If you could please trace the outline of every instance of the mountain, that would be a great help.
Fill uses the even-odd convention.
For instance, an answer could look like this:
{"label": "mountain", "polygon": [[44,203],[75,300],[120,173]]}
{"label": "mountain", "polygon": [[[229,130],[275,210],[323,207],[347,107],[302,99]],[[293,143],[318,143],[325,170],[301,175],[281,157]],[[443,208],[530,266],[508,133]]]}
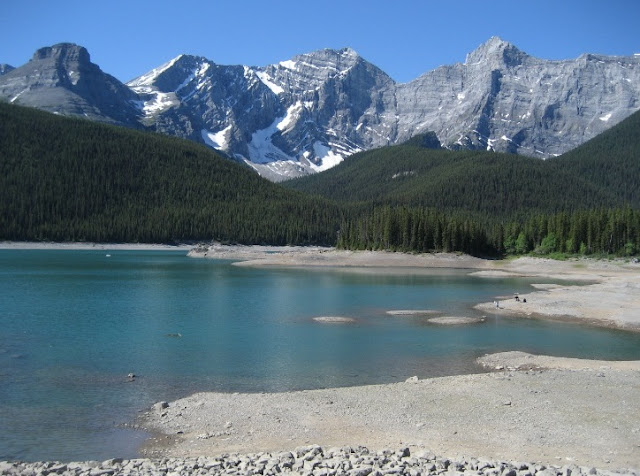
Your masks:
{"label": "mountain", "polygon": [[377,122],[375,111],[382,91],[394,85],[392,79],[348,48],[340,51],[326,50],[298,56],[289,61],[261,68],[241,66],[220,66],[204,58],[183,55],[127,84],[134,90],[151,98],[144,104],[145,122],[161,131],[200,141],[252,166],[262,175],[275,180],[324,170],[338,163],[346,156],[368,147],[359,136],[358,120],[369,115]]}
{"label": "mountain", "polygon": [[273,179],[296,176],[326,170],[354,152],[403,142],[417,134],[433,130],[444,147],[502,151],[543,158],[556,156],[586,141],[640,108],[640,58],[584,55],[575,60],[551,61],[531,57],[509,43],[494,37],[467,56],[465,63],[441,67],[405,84],[397,84],[386,74],[350,49],[317,51],[262,68],[216,65],[202,58],[181,57],[128,84],[139,93],[156,90],[168,109],[163,113],[154,107],[160,99],[149,103],[148,124],[156,123],[163,131],[202,141],[252,166],[263,175]]}
{"label": "mountain", "polygon": [[33,107],[60,114],[86,117],[90,119],[135,127],[140,127],[139,120],[140,113],[135,101],[139,99],[136,94],[115,78],[105,73],[96,65],[90,61],[90,56],[86,49],[74,44],[63,43],[39,49],[28,63],[20,67],[13,69],[0,77],[0,96],[12,103]]}
{"label": "mountain", "polygon": [[[640,109],[640,56],[619,57],[585,54],[576,59],[555,61],[535,58],[495,36],[466,56],[467,61],[437,68],[408,83],[399,83],[351,49],[315,51],[266,67],[222,66],[202,57],[182,55],[124,85],[89,63],[87,51],[74,45],[58,45],[40,50],[29,63],[0,77],[0,96],[10,101],[67,114],[76,114],[129,126],[142,127],[200,142],[248,165],[273,181],[325,171],[354,153],[403,142],[417,135],[432,131],[442,146],[449,149],[473,149],[506,152],[540,158],[552,158],[580,145]],[[81,63],[91,72],[91,94],[72,83]],[[69,55],[54,52],[68,50],[85,61],[65,61]]]}
{"label": "mountain", "polygon": [[575,149],[553,160],[543,161],[534,158],[483,151],[433,149],[425,146],[424,136],[419,140],[413,139],[402,145],[385,147],[355,154],[327,172],[285,182],[286,186],[310,194],[342,202],[381,205],[432,207],[441,210],[461,210],[487,214],[492,217],[506,217],[534,212],[549,213],[594,208],[631,206],[640,209],[640,110],[615,126]]}

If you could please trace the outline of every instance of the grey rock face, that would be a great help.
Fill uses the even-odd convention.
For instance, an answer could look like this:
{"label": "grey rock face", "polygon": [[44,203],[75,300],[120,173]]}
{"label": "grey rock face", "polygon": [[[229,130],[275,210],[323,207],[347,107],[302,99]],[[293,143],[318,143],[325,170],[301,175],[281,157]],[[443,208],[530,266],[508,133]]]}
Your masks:
{"label": "grey rock face", "polygon": [[443,145],[452,148],[482,148],[543,158],[553,157],[572,149],[617,123],[640,108],[640,57],[613,57],[584,55],[575,60],[551,61],[534,58],[525,54],[512,45],[497,38],[492,38],[468,56],[465,63],[442,67],[430,72],[411,82],[397,87],[399,117],[401,126],[395,141],[400,142],[425,129],[435,131]]}
{"label": "grey rock face", "polygon": [[428,132],[433,147],[484,149],[548,158],[562,154],[611,127],[640,108],[640,56],[614,57],[585,54],[574,60],[550,61],[532,57],[495,36],[468,55],[465,62],[441,67],[401,85],[350,49],[317,51],[264,67],[222,66],[202,57],[183,55],[124,85],[92,64],[84,47],[63,44],[39,50],[28,64],[0,76],[0,99],[66,114],[73,114],[135,127],[147,127],[157,131],[198,141],[247,164],[269,179],[276,180],[327,170],[354,152],[399,143]]}
{"label": "grey rock face", "polygon": [[358,132],[365,125],[377,126],[381,123],[376,112],[384,101],[384,91],[392,88],[393,82],[386,74],[357,55],[352,49],[324,50],[296,57],[291,60],[261,68],[241,66],[220,66],[203,58],[181,56],[127,84],[134,90],[148,98],[143,107],[146,123],[162,131],[203,142],[249,164],[262,174],[275,180],[315,172],[336,164],[344,157],[369,146],[368,134]]}
{"label": "grey rock face", "polygon": [[6,64],[0,64],[0,76],[1,76],[15,69],[13,66]]}
{"label": "grey rock face", "polygon": [[85,48],[69,43],[64,43],[39,49],[28,63],[5,74],[0,77],[0,96],[13,103],[34,107],[61,114],[83,116],[91,119],[133,126],[138,125],[139,112],[134,102],[137,98],[136,94],[123,84],[111,76],[102,72],[99,67],[91,62],[89,54]]}
{"label": "grey rock face", "polygon": [[148,87],[176,97],[176,104],[155,115],[147,113],[147,121],[162,131],[200,140],[250,165],[263,175],[275,180],[325,170],[356,151],[403,142],[432,130],[443,147],[481,149],[515,153],[542,158],[550,158],[572,149],[617,123],[640,108],[640,57],[615,57],[584,55],[575,60],[551,61],[531,57],[509,43],[494,37],[468,55],[465,62],[437,68],[408,83],[398,84],[383,72],[350,50],[323,50],[295,57],[277,64],[259,68],[216,65],[202,58],[181,57],[128,84],[141,94]]}

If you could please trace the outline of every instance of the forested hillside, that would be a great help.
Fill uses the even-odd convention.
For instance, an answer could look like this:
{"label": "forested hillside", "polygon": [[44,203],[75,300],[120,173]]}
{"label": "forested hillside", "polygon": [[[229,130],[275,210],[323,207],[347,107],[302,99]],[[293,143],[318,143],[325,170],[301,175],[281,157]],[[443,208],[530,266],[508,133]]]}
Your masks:
{"label": "forested hillside", "polygon": [[535,212],[550,213],[600,207],[640,206],[640,113],[636,113],[622,123],[564,156],[544,161],[520,156],[488,152],[436,150],[417,146],[415,141],[399,146],[386,147],[353,155],[334,168],[319,174],[289,181],[284,184],[294,189],[345,202],[362,202],[410,206],[432,207],[442,210],[467,210],[502,218]]}
{"label": "forested hillside", "polygon": [[419,252],[440,251],[464,251],[478,256],[532,253],[564,253],[633,255],[640,252],[639,114],[564,157],[549,161],[485,152],[454,152],[424,147],[438,147],[433,141],[418,137],[409,144],[355,155],[337,168],[287,184],[296,190],[269,182],[242,165],[223,158],[206,148],[188,141],[70,118],[0,103],[0,240],[27,240],[126,242],[153,242],[218,241],[251,244],[321,244],[353,249],[382,249]]}
{"label": "forested hillside", "polygon": [[420,137],[400,146],[387,147],[354,155],[330,171],[284,183],[289,187],[337,200],[361,211],[343,222],[338,244],[344,248],[389,249],[408,251],[463,251],[474,254],[572,253],[637,254],[640,250],[640,112],[564,156],[548,161],[489,152],[451,151],[433,148],[433,142]]}
{"label": "forested hillside", "polygon": [[308,199],[304,194],[284,188],[261,178],[247,168],[219,156],[207,148],[188,141],[80,120],[61,117],[31,109],[0,103],[0,239],[9,240],[99,241],[108,242],[166,242],[192,240],[217,240],[242,243],[297,244],[335,244],[336,231],[340,221],[338,208],[327,201]]}

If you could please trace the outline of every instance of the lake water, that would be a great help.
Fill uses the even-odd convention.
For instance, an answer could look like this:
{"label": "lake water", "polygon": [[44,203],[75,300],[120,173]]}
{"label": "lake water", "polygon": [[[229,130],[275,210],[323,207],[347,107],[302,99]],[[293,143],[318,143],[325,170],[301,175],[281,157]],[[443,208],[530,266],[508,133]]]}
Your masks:
{"label": "lake water", "polygon": [[[424,318],[388,316],[387,309],[434,309],[449,315],[475,316],[472,306],[500,295],[530,291],[529,281],[521,279],[490,279],[468,276],[466,271],[437,271],[423,276],[365,270],[254,269],[232,266],[230,262],[187,258],[184,251],[0,250],[0,459],[102,460],[112,457],[133,457],[146,435],[122,427],[156,401],[174,399],[201,390],[260,392],[397,382],[414,375],[422,377],[478,372],[474,359],[484,353],[510,350],[599,359],[640,359],[640,334],[544,321],[489,317],[485,323],[460,327],[441,327],[427,323]],[[354,317],[352,324],[321,324],[312,319],[319,316]],[[126,378],[130,371],[138,376],[132,383]]]}

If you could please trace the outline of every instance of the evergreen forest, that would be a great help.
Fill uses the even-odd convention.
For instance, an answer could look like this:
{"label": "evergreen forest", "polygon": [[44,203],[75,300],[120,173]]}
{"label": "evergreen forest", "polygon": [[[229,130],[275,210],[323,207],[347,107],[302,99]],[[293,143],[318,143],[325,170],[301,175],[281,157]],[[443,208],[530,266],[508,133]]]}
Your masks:
{"label": "evergreen forest", "polygon": [[32,109],[0,103],[0,240],[129,242],[167,243],[209,240],[249,244],[316,244],[333,245],[340,220],[338,206],[328,200],[308,197],[303,193],[283,188],[260,177],[247,167],[219,156],[204,146],[185,140],[78,119],[62,117]]}
{"label": "evergreen forest", "polygon": [[28,108],[0,103],[0,240],[73,241],[175,243],[220,241],[227,243],[289,245],[325,245],[353,249],[383,249],[413,252],[458,251],[483,256],[535,253],[631,255],[640,254],[640,114],[636,114],[582,146],[558,158],[549,161],[483,151],[452,151],[434,148],[433,136],[417,137],[405,144],[358,153],[326,172],[280,184],[267,181],[242,164],[223,158],[207,147],[189,141],[72,118],[62,117]]}

